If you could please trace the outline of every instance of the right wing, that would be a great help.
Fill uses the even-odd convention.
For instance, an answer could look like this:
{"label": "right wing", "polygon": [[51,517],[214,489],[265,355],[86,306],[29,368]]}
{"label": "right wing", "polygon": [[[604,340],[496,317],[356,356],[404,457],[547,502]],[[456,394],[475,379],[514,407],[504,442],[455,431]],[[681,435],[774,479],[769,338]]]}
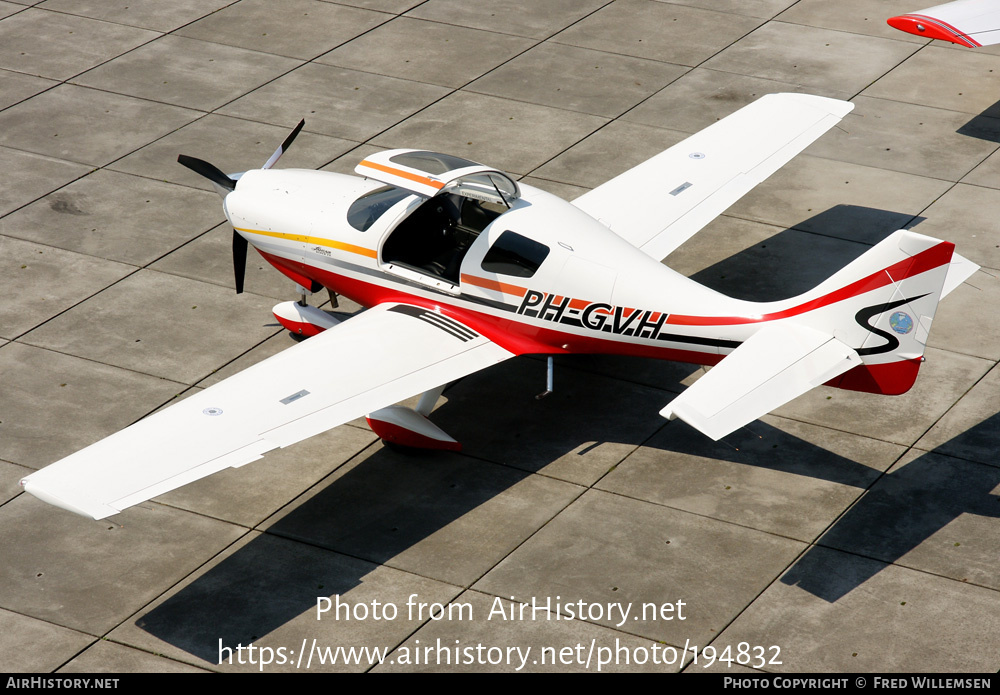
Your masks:
{"label": "right wing", "polygon": [[1000,3],[996,0],[958,0],[948,3],[891,18],[886,21],[892,27],[923,38],[938,39],[969,47],[978,47],[1000,43]]}
{"label": "right wing", "polygon": [[97,520],[223,469],[248,464],[272,449],[287,446],[383,407],[510,358],[514,355],[457,321],[436,312],[406,304],[383,304],[368,310],[51,465],[22,479],[23,488],[44,501]]}
{"label": "right wing", "polygon": [[661,153],[574,200],[573,204],[655,259],[662,259],[837,123],[855,107],[851,103],[812,95],[785,93],[765,96]]}

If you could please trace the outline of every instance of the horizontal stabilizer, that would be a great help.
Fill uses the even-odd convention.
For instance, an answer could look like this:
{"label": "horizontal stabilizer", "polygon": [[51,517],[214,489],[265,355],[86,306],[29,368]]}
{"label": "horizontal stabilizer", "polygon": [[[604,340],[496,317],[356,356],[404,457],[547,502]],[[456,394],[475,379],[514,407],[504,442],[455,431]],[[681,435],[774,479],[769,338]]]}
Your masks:
{"label": "horizontal stabilizer", "polygon": [[855,350],[829,335],[817,330],[798,325],[772,325],[761,329],[662,410],[660,414],[670,419],[680,418],[714,440],[719,439],[811,389],[863,363]]}
{"label": "horizontal stabilizer", "polygon": [[953,252],[944,285],[941,294],[942,299],[976,272],[980,269],[980,266],[958,254]]}

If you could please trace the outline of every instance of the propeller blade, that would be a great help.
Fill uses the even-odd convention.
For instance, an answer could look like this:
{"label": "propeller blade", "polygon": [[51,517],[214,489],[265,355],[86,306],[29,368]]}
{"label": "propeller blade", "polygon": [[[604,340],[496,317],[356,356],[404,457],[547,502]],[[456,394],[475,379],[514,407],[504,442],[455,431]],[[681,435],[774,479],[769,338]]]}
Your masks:
{"label": "propeller blade", "polygon": [[265,163],[262,168],[266,170],[272,167],[278,160],[284,152],[288,150],[291,144],[304,126],[305,121],[303,118],[277,149]]}
{"label": "propeller blade", "polygon": [[211,164],[206,161],[184,155],[179,155],[177,161],[181,164],[209,180],[218,186],[229,191],[235,190],[236,185],[236,181]]}
{"label": "propeller blade", "polygon": [[246,268],[248,244],[247,240],[234,230],[232,247],[233,251],[233,261],[235,277],[236,293],[242,293],[244,288],[244,280]]}

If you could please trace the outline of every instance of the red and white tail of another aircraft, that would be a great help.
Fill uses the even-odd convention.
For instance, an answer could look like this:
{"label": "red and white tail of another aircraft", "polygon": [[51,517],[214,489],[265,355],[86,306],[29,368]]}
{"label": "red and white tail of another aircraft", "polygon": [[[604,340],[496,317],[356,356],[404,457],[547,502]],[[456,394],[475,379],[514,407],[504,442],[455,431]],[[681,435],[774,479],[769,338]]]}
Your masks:
{"label": "red and white tail of another aircraft", "polygon": [[[819,384],[891,395],[904,392],[914,383],[938,301],[979,267],[956,254],[951,243],[899,230],[813,290],[787,300],[761,303],[733,299],[705,287],[661,264],[661,259],[835,124],[854,107],[850,103],[800,94],[768,95],[570,203],[512,179],[501,171],[456,157],[417,150],[389,150],[370,156],[355,169],[365,178],[314,171],[261,168],[231,178],[206,162],[183,156],[181,162],[214,182],[232,226],[239,288],[246,243],[302,288],[332,290],[371,308],[342,322],[314,307],[290,301],[275,307],[275,315],[287,328],[313,337],[23,479],[24,489],[47,502],[93,518],[104,517],[222,469],[240,465],[365,414],[375,432],[388,441],[419,447],[457,449],[460,445],[427,418],[445,384],[517,355],[583,353],[636,355],[716,366],[660,411],[665,417],[682,419],[716,440]],[[424,393],[416,410],[391,404]]]}
{"label": "red and white tail of another aircraft", "polygon": [[889,25],[902,31],[926,38],[943,40],[969,47],[978,47],[1000,43],[1000,0],[959,0],[887,19]]}

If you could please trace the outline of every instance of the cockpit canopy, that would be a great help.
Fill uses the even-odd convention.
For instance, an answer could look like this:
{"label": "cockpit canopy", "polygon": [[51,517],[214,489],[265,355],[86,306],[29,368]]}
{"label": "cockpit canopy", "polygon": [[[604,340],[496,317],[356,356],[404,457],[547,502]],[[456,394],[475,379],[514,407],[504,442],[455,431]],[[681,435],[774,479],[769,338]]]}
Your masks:
{"label": "cockpit canopy", "polygon": [[[379,152],[364,160],[356,168],[356,172],[387,185],[366,192],[350,205],[347,214],[349,224],[360,232],[374,228],[376,222],[405,199],[417,196],[422,200],[406,203],[405,216],[386,223],[393,226],[380,247],[379,258],[386,270],[444,290],[457,292],[460,282],[460,271],[464,257],[481,233],[495,220],[516,205],[521,193],[518,184],[506,174],[460,157],[421,150],[406,149]],[[503,246],[490,258],[492,264],[522,272],[537,261],[533,256],[526,264],[516,265],[519,254],[503,253]]]}
{"label": "cockpit canopy", "polygon": [[441,193],[453,193],[465,197],[510,207],[514,200],[520,198],[520,190],[516,182],[505,173],[456,156],[413,149],[396,149],[376,153],[359,163],[355,169],[356,173],[426,197],[432,197]]}

